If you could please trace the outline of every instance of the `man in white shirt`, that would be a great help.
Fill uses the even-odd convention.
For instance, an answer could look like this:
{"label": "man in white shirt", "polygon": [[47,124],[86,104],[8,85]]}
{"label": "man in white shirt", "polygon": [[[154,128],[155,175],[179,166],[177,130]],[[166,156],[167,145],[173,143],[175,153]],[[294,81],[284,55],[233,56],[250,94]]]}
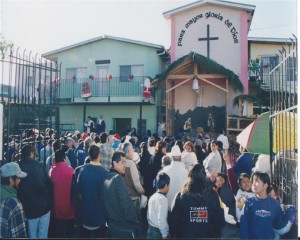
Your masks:
{"label": "man in white shirt", "polygon": [[217,141],[219,141],[223,143],[223,148],[225,151],[225,153],[227,153],[229,148],[229,142],[227,136],[224,135],[224,131],[221,131],[219,137],[218,135]]}
{"label": "man in white shirt", "polygon": [[168,201],[166,195],[169,190],[170,182],[170,178],[167,174],[163,173],[159,173],[157,177],[157,185],[158,191],[154,194],[153,194],[149,200],[148,207],[147,217],[149,225],[147,237],[149,239],[165,239],[169,237],[169,228],[167,220],[168,214]]}
{"label": "man in white shirt", "polygon": [[171,207],[173,200],[175,196],[182,186],[186,181],[188,177],[188,172],[185,167],[185,166],[181,161],[181,152],[178,145],[174,145],[172,149],[170,155],[171,155],[173,159],[172,163],[161,170],[161,173],[166,173],[170,178],[170,187],[168,192],[166,196],[168,200],[168,207],[169,211],[171,211]]}

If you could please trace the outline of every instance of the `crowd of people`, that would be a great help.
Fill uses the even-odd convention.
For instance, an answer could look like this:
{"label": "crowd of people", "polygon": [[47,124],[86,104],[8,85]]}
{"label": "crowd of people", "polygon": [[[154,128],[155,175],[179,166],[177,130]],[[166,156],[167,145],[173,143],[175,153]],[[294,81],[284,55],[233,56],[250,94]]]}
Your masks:
{"label": "crowd of people", "polygon": [[12,138],[6,161],[1,168],[1,177],[0,238],[147,238],[153,239],[170,238],[213,238],[274,239],[288,232],[295,221],[296,207],[283,205],[277,194],[277,187],[270,182],[270,169],[263,164],[254,166],[252,156],[245,147],[240,146],[240,155],[233,163],[230,158],[228,138],[222,132],[215,140],[208,134],[198,134],[195,140],[185,136],[181,139],[166,136],[165,132],[159,136],[148,131],[146,135],[139,138],[134,127],[123,137],[111,130],[106,134],[104,121],[101,117],[102,128],[94,128],[87,124],[88,132],[66,132],[60,139],[51,128],[46,130],[44,136],[31,130],[25,134],[27,139],[21,142]]}

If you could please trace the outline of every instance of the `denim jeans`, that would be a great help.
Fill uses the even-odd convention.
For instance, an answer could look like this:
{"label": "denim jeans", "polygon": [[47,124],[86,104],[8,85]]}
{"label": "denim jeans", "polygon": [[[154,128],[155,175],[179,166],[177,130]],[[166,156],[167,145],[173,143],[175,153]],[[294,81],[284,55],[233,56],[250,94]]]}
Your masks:
{"label": "denim jeans", "polygon": [[149,226],[147,234],[147,239],[162,239],[162,237],[161,233],[159,229],[151,226]]}
{"label": "denim jeans", "polygon": [[32,219],[28,219],[28,232],[29,238],[48,238],[48,231],[50,219],[50,210],[49,212],[42,216],[37,218]]}

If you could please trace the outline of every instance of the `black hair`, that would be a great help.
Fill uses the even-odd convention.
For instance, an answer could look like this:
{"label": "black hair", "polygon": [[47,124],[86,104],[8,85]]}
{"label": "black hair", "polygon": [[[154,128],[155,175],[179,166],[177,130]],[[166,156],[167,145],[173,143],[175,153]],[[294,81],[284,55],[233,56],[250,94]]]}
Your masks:
{"label": "black hair", "polygon": [[170,183],[170,177],[165,173],[159,173],[157,176],[156,181],[157,179],[157,189],[161,189],[165,187],[165,185],[169,185]]}
{"label": "black hair", "polygon": [[114,133],[114,132],[111,128],[109,131],[110,136],[111,135],[115,134]]}
{"label": "black hair", "polygon": [[1,185],[5,185],[8,186],[10,184],[9,179],[11,177],[12,177],[12,178],[14,181],[19,177],[15,176],[10,176],[10,177],[1,177]]}
{"label": "black hair", "polygon": [[151,130],[147,129],[146,133],[148,137],[152,137],[150,136],[152,135]]}
{"label": "black hair", "polygon": [[208,187],[206,178],[206,174],[202,166],[198,163],[191,168],[189,172],[187,181],[184,185],[181,190],[181,195],[186,194],[190,195],[193,204],[202,204],[207,202],[207,197],[206,195]]}
{"label": "black hair", "polygon": [[123,151],[117,150],[113,153],[112,158],[112,165],[113,167],[113,162],[119,163],[121,161],[121,157],[126,157],[126,155]]}
{"label": "black hair", "polygon": [[52,145],[53,146],[53,150],[56,151],[60,149],[60,141],[59,140],[55,140]]}
{"label": "black hair", "polygon": [[217,143],[218,148],[222,150],[223,148],[223,143],[220,141],[215,142]]}
{"label": "black hair", "polygon": [[25,147],[24,145],[21,151],[21,155],[22,159],[30,157],[30,155],[33,151],[34,153],[34,149],[33,147],[29,145],[25,145]]}
{"label": "black hair", "polygon": [[97,134],[94,139],[95,144],[96,143],[100,143],[100,138]]}
{"label": "black hair", "polygon": [[100,154],[100,149],[99,147],[95,145],[91,145],[91,147],[90,147],[88,152],[91,159],[91,161],[93,161],[97,159]]}
{"label": "black hair", "polygon": [[108,136],[107,133],[103,132],[100,134],[100,142],[102,143],[106,143],[107,141]]}
{"label": "black hair", "polygon": [[148,143],[149,147],[154,147],[155,145],[155,141],[154,137],[150,137],[149,139],[148,137]]}
{"label": "black hair", "polygon": [[238,178],[238,182],[237,180],[239,187],[241,184],[241,182],[244,177],[248,178],[249,180],[250,178],[250,176],[246,173],[241,173]]}
{"label": "black hair", "polygon": [[268,184],[267,190],[267,194],[269,194],[272,190],[272,188],[269,175],[266,173],[260,172],[262,171],[256,171],[258,172],[254,172],[251,176],[251,180],[253,183],[253,180],[254,176],[260,179],[264,184]]}
{"label": "black hair", "polygon": [[174,145],[180,146],[179,147],[181,152],[185,151],[184,150],[183,144],[181,140],[177,140]]}
{"label": "black hair", "polygon": [[228,178],[225,174],[221,173],[217,173],[218,178],[219,177],[222,177],[224,179],[225,183],[228,181]]}
{"label": "black hair", "polygon": [[133,146],[135,146],[136,142],[135,144],[135,139],[134,138],[130,138],[129,141],[132,145]]}
{"label": "black hair", "polygon": [[147,143],[145,142],[141,142],[140,146],[141,154],[141,155],[145,154],[148,150]]}
{"label": "black hair", "polygon": [[120,143],[124,143],[126,139],[126,136],[124,136],[120,139]]}
{"label": "black hair", "polygon": [[55,153],[55,161],[56,163],[61,162],[63,162],[64,161],[66,157],[65,152],[64,150],[57,150]]}
{"label": "black hair", "polygon": [[155,149],[155,153],[160,153],[158,154],[162,153],[162,149],[166,147],[167,145],[168,144],[164,141],[158,141],[156,144]]}

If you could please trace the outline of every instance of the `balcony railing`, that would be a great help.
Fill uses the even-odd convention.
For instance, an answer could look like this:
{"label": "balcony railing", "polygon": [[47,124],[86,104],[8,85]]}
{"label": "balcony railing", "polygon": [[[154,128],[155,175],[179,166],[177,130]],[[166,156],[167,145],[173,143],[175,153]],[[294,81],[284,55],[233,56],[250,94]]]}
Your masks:
{"label": "balcony railing", "polygon": [[[71,79],[61,79],[59,85],[59,99],[71,99],[72,102],[76,101],[76,98],[82,98],[82,94],[85,92],[90,92],[92,97],[107,99],[118,98],[126,98],[121,101],[126,101],[127,98],[132,97],[138,101],[142,100],[143,88],[142,86],[146,77],[142,76],[143,77],[135,77],[130,80],[126,78],[114,77],[110,80],[103,78],[93,78]],[[155,93],[154,92],[152,87],[151,92],[152,100]],[[84,83],[88,83],[88,87],[84,90]]]}

